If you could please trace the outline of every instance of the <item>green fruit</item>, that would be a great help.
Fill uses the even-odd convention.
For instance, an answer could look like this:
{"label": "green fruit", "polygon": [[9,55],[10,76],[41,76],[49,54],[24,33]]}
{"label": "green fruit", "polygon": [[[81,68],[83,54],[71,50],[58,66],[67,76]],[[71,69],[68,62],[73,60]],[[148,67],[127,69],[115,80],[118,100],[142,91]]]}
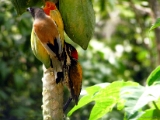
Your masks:
{"label": "green fruit", "polygon": [[43,1],[41,0],[11,0],[13,4],[17,11],[18,15],[20,15],[25,12],[27,7],[35,6],[39,6],[40,7],[43,3]]}
{"label": "green fruit", "polygon": [[65,32],[66,32],[69,37],[76,43],[80,45],[83,49],[87,49],[89,42],[92,36],[94,31],[95,21],[95,17],[93,8],[92,4],[90,0],[59,0],[59,9],[63,19]]}

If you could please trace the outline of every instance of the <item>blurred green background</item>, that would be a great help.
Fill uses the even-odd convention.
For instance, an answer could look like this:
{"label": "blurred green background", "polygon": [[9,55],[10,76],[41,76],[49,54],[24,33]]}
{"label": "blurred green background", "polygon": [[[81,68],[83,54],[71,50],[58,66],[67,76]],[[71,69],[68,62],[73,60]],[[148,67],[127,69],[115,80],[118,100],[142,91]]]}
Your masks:
{"label": "blurred green background", "polygon": [[[152,0],[122,0],[92,0],[93,5],[96,17],[96,26],[94,35],[86,51],[82,50],[77,44],[76,47],[79,53],[79,60],[83,68],[83,83],[82,90],[88,86],[91,86],[98,83],[111,82],[119,80],[130,81],[135,81],[145,86],[145,81],[149,74],[160,62],[160,41],[160,33],[159,29],[148,32],[151,26],[160,15],[158,13],[160,1],[158,0],[150,1]],[[30,35],[32,27],[32,19],[29,13],[25,13],[21,16],[17,16],[16,11],[10,0],[1,0],[0,9],[0,120],[42,120],[42,111],[41,107],[42,103],[42,83],[41,79],[43,73],[42,68],[42,64],[36,59],[31,50],[30,43]],[[93,102],[85,107],[75,112],[70,119],[82,120],[87,120],[91,109],[93,105]],[[114,110],[107,119],[113,118],[112,120],[123,120],[123,111],[118,111]],[[73,102],[71,106],[75,104]]]}

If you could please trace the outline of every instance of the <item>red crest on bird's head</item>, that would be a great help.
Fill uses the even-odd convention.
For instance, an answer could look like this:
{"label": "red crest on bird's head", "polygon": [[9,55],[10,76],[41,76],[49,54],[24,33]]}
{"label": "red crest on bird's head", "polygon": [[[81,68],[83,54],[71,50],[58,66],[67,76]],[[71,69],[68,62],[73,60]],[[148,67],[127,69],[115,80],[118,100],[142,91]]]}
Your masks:
{"label": "red crest on bird's head", "polygon": [[78,53],[76,49],[70,44],[66,42],[65,41],[66,49],[70,57],[76,60],[78,60]]}
{"label": "red crest on bird's head", "polygon": [[77,61],[78,59],[78,53],[76,49],[75,49],[71,51],[71,54],[72,58],[76,59]]}
{"label": "red crest on bird's head", "polygon": [[43,7],[44,12],[48,15],[50,14],[50,10],[56,10],[57,9],[55,3],[54,3],[50,1],[46,1],[45,4],[44,9]]}

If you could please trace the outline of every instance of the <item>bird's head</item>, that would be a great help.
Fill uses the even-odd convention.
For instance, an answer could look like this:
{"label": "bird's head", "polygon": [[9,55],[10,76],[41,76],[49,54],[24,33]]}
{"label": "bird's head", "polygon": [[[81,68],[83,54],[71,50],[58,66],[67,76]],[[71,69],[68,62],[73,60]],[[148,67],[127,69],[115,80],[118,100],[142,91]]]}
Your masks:
{"label": "bird's head", "polygon": [[46,1],[45,4],[44,8],[43,9],[46,14],[49,15],[51,10],[56,10],[57,9],[55,3],[54,3],[50,1]]}
{"label": "bird's head", "polygon": [[72,49],[71,53],[71,57],[76,60],[78,60],[78,53],[76,49],[74,49],[76,48]]}
{"label": "bird's head", "polygon": [[27,7],[27,11],[31,13],[31,14],[34,19],[38,18],[42,18],[45,17],[45,14],[42,8],[33,7],[29,7],[28,9]]}
{"label": "bird's head", "polygon": [[78,59],[78,52],[77,51],[72,45],[65,42],[68,54],[70,57],[72,59],[77,61]]}

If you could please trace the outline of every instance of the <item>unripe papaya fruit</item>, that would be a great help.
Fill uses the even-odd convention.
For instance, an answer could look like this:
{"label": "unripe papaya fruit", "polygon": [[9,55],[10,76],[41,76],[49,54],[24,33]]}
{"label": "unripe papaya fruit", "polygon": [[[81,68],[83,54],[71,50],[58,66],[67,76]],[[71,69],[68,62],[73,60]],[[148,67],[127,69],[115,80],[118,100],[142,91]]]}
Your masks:
{"label": "unripe papaya fruit", "polygon": [[39,6],[40,7],[43,3],[43,1],[41,0],[11,0],[11,1],[15,7],[17,11],[18,15],[20,15],[25,12],[28,7],[33,6]]}
{"label": "unripe papaya fruit", "polygon": [[89,42],[92,36],[94,31],[95,21],[95,17],[93,8],[92,4],[90,0],[59,0],[59,9],[62,16],[62,17],[64,24],[64,28],[66,33],[71,39],[72,40],[76,43],[80,45],[83,49],[87,49],[88,45]]}

